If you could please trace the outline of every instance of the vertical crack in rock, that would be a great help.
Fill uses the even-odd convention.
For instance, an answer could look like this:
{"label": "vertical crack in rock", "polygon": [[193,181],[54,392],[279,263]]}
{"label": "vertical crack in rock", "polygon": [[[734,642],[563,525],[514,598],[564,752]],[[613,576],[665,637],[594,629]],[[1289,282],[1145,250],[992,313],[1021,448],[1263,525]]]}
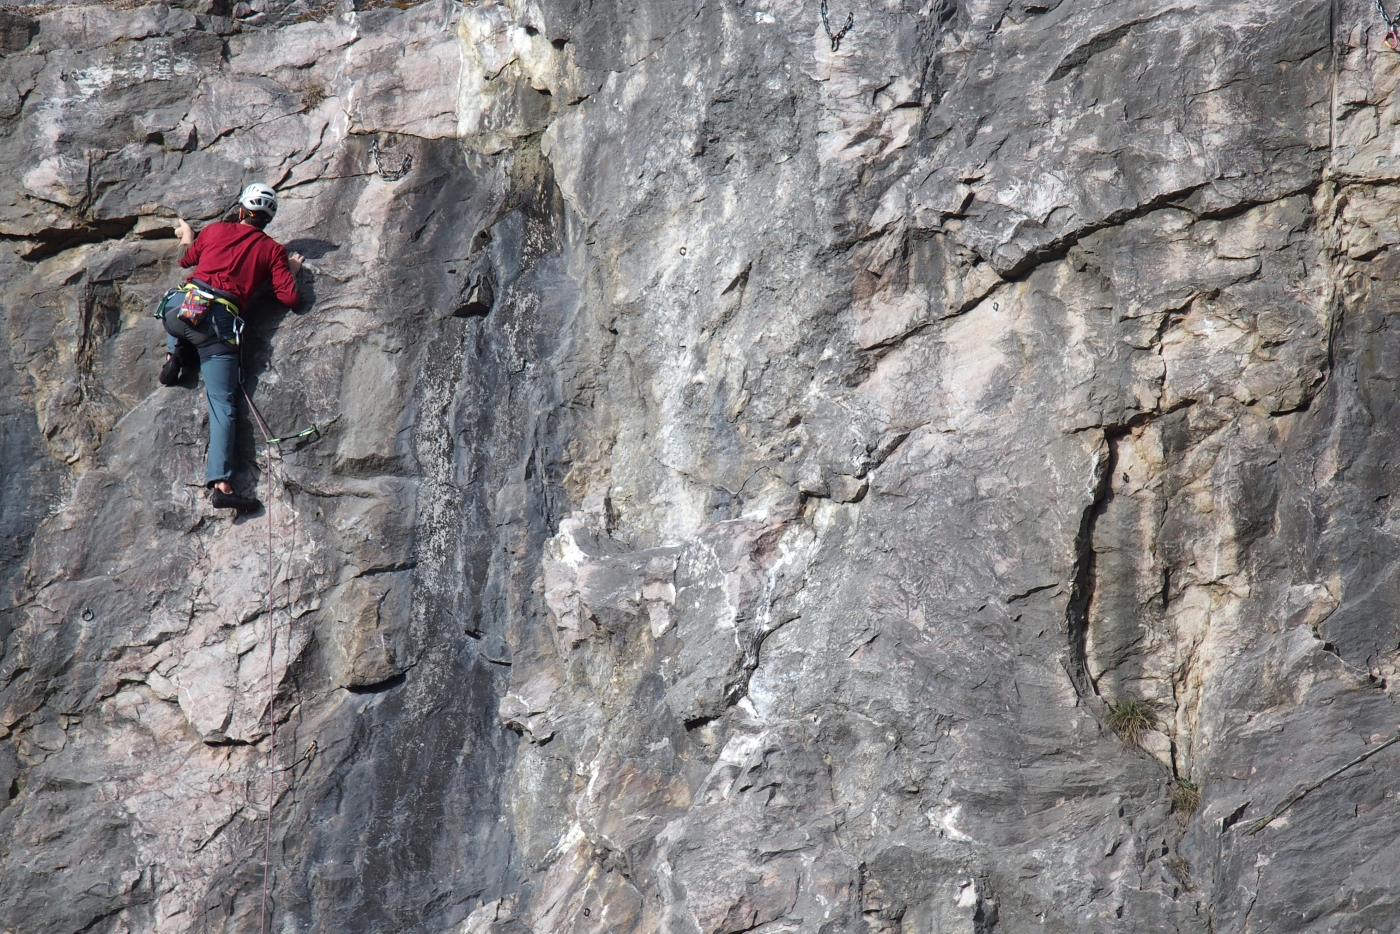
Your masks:
{"label": "vertical crack in rock", "polygon": [[1113,472],[1117,462],[1117,441],[1128,429],[1115,427],[1103,430],[1103,452],[1096,452],[1093,467],[1091,500],[1083,510],[1074,544],[1075,552],[1066,618],[1069,643],[1069,658],[1066,669],[1080,699],[1084,701],[1098,696],[1097,686],[1089,671],[1087,654],[1088,650],[1090,607],[1093,600],[1097,566],[1094,539],[1095,526],[1104,513],[1112,497]]}

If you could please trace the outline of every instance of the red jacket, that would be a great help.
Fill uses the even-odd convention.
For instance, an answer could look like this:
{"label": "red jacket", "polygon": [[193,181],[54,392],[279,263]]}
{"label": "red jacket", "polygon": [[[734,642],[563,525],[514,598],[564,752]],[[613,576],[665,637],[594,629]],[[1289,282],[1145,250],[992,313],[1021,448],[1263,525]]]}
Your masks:
{"label": "red jacket", "polygon": [[179,262],[182,267],[196,267],[190,278],[197,278],[209,286],[236,296],[240,308],[245,308],[247,300],[270,276],[277,300],[287,306],[294,307],[300,302],[294,278],[289,267],[286,249],[258,228],[242,223],[217,222],[203,228]]}

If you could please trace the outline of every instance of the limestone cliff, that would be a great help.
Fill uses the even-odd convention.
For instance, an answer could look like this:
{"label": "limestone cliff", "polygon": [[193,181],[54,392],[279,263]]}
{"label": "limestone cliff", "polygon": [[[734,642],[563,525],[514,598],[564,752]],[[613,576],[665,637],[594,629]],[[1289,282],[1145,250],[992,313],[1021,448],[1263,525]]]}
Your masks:
{"label": "limestone cliff", "polygon": [[[268,929],[279,933],[595,934],[1390,931],[1400,925],[1395,691],[1400,650],[1400,502],[1392,498],[1400,406],[1400,224],[1399,61],[1372,0],[595,0],[74,2],[0,9],[0,354],[0,931],[15,934],[258,932],[268,834]],[[244,365],[250,393],[275,433],[317,425],[319,434],[269,449],[243,410],[239,483],[267,506],[242,520],[211,510],[202,488],[205,406],[198,385],[157,386],[163,334],[151,306],[178,279],[175,218],[212,222],[251,180],[275,184],[283,204],[269,232],[308,258],[301,308],[254,303]]]}

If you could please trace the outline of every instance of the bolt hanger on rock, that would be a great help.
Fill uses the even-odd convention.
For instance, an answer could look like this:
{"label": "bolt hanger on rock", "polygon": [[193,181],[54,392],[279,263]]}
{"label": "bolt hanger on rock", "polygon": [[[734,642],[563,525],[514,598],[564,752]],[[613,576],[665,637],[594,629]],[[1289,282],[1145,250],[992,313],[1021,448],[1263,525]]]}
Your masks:
{"label": "bolt hanger on rock", "polygon": [[[830,41],[832,52],[838,52],[843,39],[854,24],[854,12],[849,12],[845,24],[833,34],[829,21],[827,0],[821,0],[820,7],[820,14],[825,33]],[[1378,5],[1381,0],[1377,0]]]}

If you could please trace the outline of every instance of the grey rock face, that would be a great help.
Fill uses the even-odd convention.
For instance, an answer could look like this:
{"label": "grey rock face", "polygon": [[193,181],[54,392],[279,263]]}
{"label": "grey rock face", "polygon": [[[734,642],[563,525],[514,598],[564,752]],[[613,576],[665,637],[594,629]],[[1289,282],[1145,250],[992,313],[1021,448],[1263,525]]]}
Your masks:
{"label": "grey rock face", "polygon": [[[0,14],[0,265],[5,286],[0,408],[0,932],[253,932],[263,926],[264,840],[271,931],[486,934],[589,932],[1391,931],[1398,923],[1394,746],[1338,772],[1395,735],[1400,586],[1391,495],[1396,402],[1394,89],[1400,66],[1373,6],[1361,1],[829,3],[829,39],[816,4],[784,1],[251,3],[17,5]],[[244,361],[248,389],[272,432],[319,431],[270,451],[243,406],[238,484],[266,502],[264,513],[231,521],[203,499],[204,401],[196,386],[158,387],[163,334],[149,311],[176,276],[175,218],[209,223],[253,180],[275,183],[283,203],[270,233],[308,257],[301,309],[254,301]]]}

